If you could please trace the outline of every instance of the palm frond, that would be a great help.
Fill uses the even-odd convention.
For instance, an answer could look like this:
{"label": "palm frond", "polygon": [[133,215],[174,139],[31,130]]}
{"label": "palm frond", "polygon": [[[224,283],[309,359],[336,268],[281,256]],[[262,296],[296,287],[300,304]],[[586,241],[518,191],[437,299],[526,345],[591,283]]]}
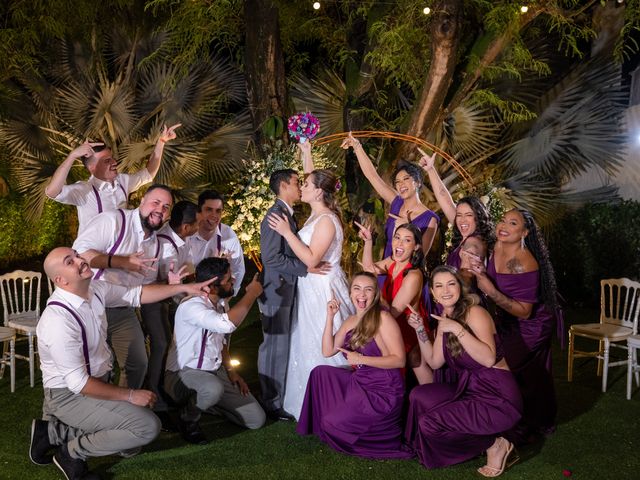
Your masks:
{"label": "palm frond", "polygon": [[249,114],[244,112],[232,121],[224,125],[209,135],[204,140],[204,163],[207,175],[211,177],[214,182],[224,181],[237,172],[244,168],[243,158],[245,158],[247,149],[252,137],[253,132],[253,128]]}
{"label": "palm frond", "polygon": [[290,82],[292,100],[297,111],[310,111],[320,120],[321,129],[319,135],[324,136],[344,131],[344,118],[346,102],[346,86],[342,79],[334,72],[330,70],[325,70],[318,76],[310,78],[300,75],[294,77]]}

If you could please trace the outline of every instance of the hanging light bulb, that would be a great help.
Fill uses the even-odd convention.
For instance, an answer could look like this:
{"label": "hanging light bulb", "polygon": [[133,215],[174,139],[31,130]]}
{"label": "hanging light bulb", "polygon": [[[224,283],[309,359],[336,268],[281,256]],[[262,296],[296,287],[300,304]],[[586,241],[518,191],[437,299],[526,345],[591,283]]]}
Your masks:
{"label": "hanging light bulb", "polygon": [[527,13],[528,9],[528,6],[524,5],[525,6],[521,6],[520,11],[523,13]]}
{"label": "hanging light bulb", "polygon": [[425,15],[429,15],[431,13],[431,9],[429,7],[425,7],[423,10],[423,12]]}
{"label": "hanging light bulb", "polygon": [[320,2],[317,1],[313,3],[313,7],[315,10],[319,10],[321,6]]}
{"label": "hanging light bulb", "polygon": [[236,367],[240,365],[242,363],[237,359],[232,359],[230,360],[230,364],[232,367]]}

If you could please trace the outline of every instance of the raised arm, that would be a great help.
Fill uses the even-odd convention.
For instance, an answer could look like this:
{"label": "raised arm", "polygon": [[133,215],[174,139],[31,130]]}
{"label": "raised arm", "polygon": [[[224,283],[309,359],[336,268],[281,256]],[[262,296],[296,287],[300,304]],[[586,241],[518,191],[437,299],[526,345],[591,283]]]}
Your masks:
{"label": "raised arm", "polygon": [[401,315],[408,305],[413,305],[415,302],[415,298],[417,297],[423,286],[422,275],[418,270],[410,270],[406,275],[402,282],[402,284],[392,301],[390,308],[390,312],[393,317],[397,318]]}
{"label": "raised arm", "polygon": [[422,237],[422,249],[426,257],[432,245],[438,228],[438,224],[435,218],[431,218],[427,228],[424,233]]}
{"label": "raised arm", "polygon": [[432,190],[440,207],[447,219],[452,225],[455,221],[456,213],[456,206],[448,190],[442,181],[435,167],[435,151],[432,156],[428,156],[420,149],[418,149],[422,156],[420,159],[419,163],[428,175]]}
{"label": "raised arm", "polygon": [[332,289],[332,294],[331,298],[327,304],[326,318],[325,327],[323,331],[322,342],[322,352],[324,357],[331,357],[339,352],[339,348],[343,345],[347,330],[347,325],[352,325],[348,320],[343,323],[334,336],[333,332],[334,324],[334,317],[339,310],[340,304]]}
{"label": "raised arm", "polygon": [[311,145],[310,141],[306,141],[303,143],[301,142],[297,144],[302,156],[303,171],[305,174],[309,174],[314,170],[314,166],[311,151]]}
{"label": "raised arm", "polygon": [[533,304],[520,301],[512,298],[503,293],[496,287],[491,279],[486,274],[484,265],[479,263],[474,263],[469,271],[472,272],[476,279],[478,288],[486,294],[496,305],[515,317],[526,319],[530,316],[533,308]]}
{"label": "raised arm", "polygon": [[287,218],[283,215],[271,214],[268,219],[269,226],[285,238],[295,255],[308,267],[314,267],[318,265],[327,251],[336,234],[336,229],[332,219],[327,216],[320,218],[317,222],[314,229],[309,247],[305,244],[292,232]]}
{"label": "raised arm", "polygon": [[76,160],[86,156],[94,155],[93,147],[103,145],[103,143],[92,143],[86,142],[75,149],[71,151],[64,161],[61,163],[54,173],[49,183],[45,189],[45,193],[48,197],[53,199],[59,195],[66,182],[67,177],[70,170]]}
{"label": "raised arm", "polygon": [[146,165],[146,167],[151,177],[155,177],[159,170],[165,143],[176,138],[175,130],[181,126],[181,124],[177,124],[167,128],[165,125],[156,143],[153,151]]}
{"label": "raised arm", "polygon": [[388,263],[386,258],[379,262],[374,262],[373,257],[373,243],[371,231],[369,227],[355,222],[355,224],[359,229],[358,235],[364,242],[362,259],[361,263],[364,271],[376,274],[382,274],[386,273]]}
{"label": "raised arm", "polygon": [[360,142],[349,133],[349,135],[343,142],[341,146],[344,149],[353,148],[354,152],[356,155],[358,162],[363,173],[379,196],[388,203],[391,204],[398,193],[381,178],[371,160],[364,150]]}

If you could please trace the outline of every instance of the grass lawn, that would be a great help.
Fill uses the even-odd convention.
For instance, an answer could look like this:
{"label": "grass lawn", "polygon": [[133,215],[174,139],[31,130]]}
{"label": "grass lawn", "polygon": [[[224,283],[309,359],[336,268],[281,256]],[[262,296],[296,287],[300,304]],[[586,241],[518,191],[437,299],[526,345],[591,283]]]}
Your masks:
{"label": "grass lawn", "polygon": [[[298,437],[291,422],[268,423],[261,431],[247,431],[212,416],[204,416],[202,425],[211,442],[205,446],[193,446],[185,443],[178,434],[163,434],[140,455],[126,460],[115,457],[90,459],[90,467],[106,478],[131,479],[277,479],[284,478],[307,479],[385,479],[389,478],[470,479],[483,478],[474,470],[485,463],[482,458],[444,469],[427,471],[416,461],[369,461],[336,453],[313,437]],[[640,477],[640,392],[636,392],[631,401],[625,399],[626,370],[618,367],[610,370],[610,390],[605,394],[600,393],[600,378],[595,375],[595,362],[588,360],[576,361],[574,382],[570,384],[566,381],[566,353],[556,346],[554,351],[556,385],[560,409],[557,432],[542,442],[519,451],[522,459],[502,476],[507,479],[563,479],[563,469],[571,470],[574,479],[631,479]],[[16,394],[10,394],[8,371],[0,382],[0,479],[61,479],[62,475],[55,466],[38,467],[30,463],[27,453],[31,419],[39,416],[41,409],[42,386],[39,377],[35,388],[29,388],[26,361],[18,363]],[[254,322],[233,335],[232,354],[242,360],[241,372],[253,387],[257,389],[256,356],[261,333],[258,323]],[[597,321],[595,311],[571,311],[569,319],[580,322]]]}

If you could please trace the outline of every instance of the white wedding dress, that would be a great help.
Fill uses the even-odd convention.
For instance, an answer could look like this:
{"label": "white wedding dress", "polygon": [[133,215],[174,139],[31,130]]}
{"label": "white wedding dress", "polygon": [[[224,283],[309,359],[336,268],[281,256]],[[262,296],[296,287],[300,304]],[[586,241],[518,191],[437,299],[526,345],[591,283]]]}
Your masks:
{"label": "white wedding dress", "polygon": [[320,218],[328,215],[335,225],[336,234],[322,260],[331,265],[331,271],[324,275],[310,273],[298,279],[290,345],[290,350],[285,389],[283,408],[298,420],[304,399],[308,378],[312,369],[319,365],[347,366],[347,362],[341,353],[326,359],[322,353],[322,336],[326,321],[327,304],[331,297],[332,289],[340,303],[340,308],[334,319],[334,334],[347,317],[355,313],[349,295],[348,286],[345,274],[340,265],[342,252],[343,232],[340,222],[335,215],[326,213],[310,219],[298,233],[299,238],[309,246],[316,225]]}

